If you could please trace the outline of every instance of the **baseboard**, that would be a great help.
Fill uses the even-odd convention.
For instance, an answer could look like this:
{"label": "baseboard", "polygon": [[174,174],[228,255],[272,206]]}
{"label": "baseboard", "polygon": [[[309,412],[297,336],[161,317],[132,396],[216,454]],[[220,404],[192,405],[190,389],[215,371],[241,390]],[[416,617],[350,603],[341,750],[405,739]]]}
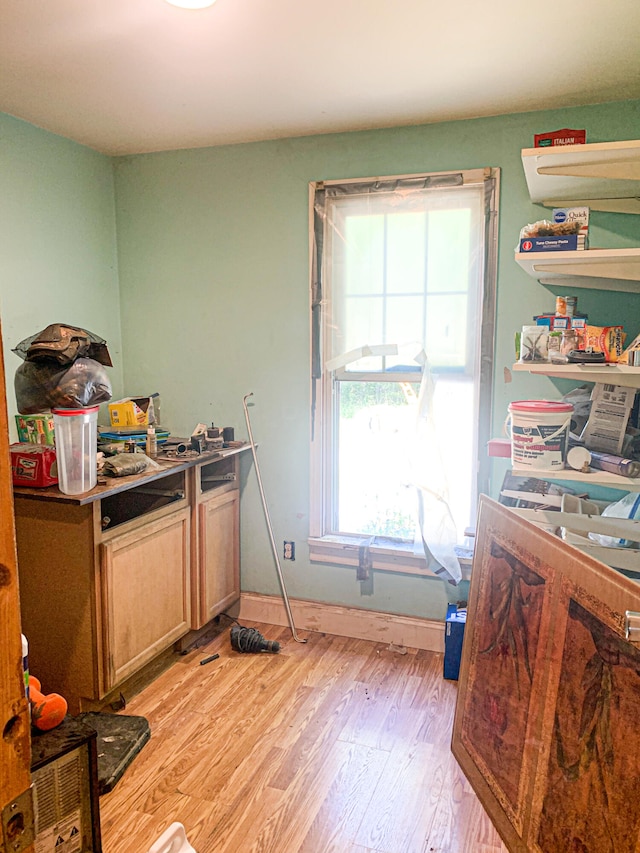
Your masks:
{"label": "baseboard", "polygon": [[[436,621],[327,604],[304,600],[294,599],[289,602],[297,632],[317,632],[368,640],[438,652],[444,652],[444,623]],[[257,621],[280,626],[289,626],[285,605],[281,598],[253,593],[242,593],[240,601],[239,620]]]}

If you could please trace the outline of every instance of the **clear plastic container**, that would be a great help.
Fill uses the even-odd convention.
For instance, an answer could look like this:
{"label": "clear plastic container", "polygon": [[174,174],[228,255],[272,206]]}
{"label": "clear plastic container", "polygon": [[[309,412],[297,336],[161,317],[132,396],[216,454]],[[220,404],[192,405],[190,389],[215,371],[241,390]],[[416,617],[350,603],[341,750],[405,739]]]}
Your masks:
{"label": "clear plastic container", "polygon": [[79,409],[52,409],[54,420],[54,431],[60,492],[71,495],[83,493],[94,488],[97,482],[97,419],[99,406]]}

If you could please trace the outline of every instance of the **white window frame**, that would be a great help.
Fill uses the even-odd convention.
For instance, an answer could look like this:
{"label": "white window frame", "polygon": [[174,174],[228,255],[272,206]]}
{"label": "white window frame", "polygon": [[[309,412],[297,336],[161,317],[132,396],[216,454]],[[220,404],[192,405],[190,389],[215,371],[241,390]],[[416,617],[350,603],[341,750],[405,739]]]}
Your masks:
{"label": "white window frame", "polygon": [[[491,422],[495,315],[497,280],[497,231],[500,170],[495,167],[455,172],[443,172],[309,183],[309,259],[311,306],[312,372],[310,536],[308,541],[311,561],[357,567],[361,565],[363,549],[365,545],[368,563],[374,569],[406,574],[431,575],[424,557],[416,554],[411,543],[376,542],[376,537],[336,535],[330,532],[330,516],[333,454],[333,424],[330,416],[333,375],[322,363],[322,341],[317,341],[313,349],[314,335],[322,334],[324,304],[315,296],[321,252],[315,242],[315,206],[316,192],[327,186],[405,180],[462,178],[462,185],[483,183],[485,187],[485,232],[480,369],[480,420],[478,434],[477,495],[488,491],[489,461],[484,449],[490,436]],[[460,559],[464,578],[470,577],[470,560]],[[417,377],[406,374],[397,380],[415,382]],[[381,378],[376,374],[371,374],[366,378],[373,380]],[[357,379],[358,374],[349,374],[346,378]]]}

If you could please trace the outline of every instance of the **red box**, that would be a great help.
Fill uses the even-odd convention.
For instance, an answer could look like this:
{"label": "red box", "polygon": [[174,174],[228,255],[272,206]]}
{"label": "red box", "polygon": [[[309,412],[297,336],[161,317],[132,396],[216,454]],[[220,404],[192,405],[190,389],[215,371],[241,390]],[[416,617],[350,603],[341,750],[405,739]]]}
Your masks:
{"label": "red box", "polygon": [[49,446],[37,445],[29,443],[17,443],[10,446],[12,476],[14,486],[45,487],[58,484],[57,463],[55,449]]}
{"label": "red box", "polygon": [[582,129],[573,129],[565,128],[557,131],[539,134],[534,134],[534,147],[550,147],[577,144],[586,144],[586,130]]}
{"label": "red box", "polygon": [[488,454],[490,457],[509,458],[511,457],[511,440],[506,438],[494,438],[487,441]]}

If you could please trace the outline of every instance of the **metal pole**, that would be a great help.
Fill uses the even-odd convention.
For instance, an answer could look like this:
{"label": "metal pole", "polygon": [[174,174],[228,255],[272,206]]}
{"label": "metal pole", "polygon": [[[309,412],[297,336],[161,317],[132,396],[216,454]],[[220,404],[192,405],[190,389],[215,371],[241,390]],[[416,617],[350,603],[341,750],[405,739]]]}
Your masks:
{"label": "metal pole", "polygon": [[243,405],[248,433],[257,477],[260,494],[265,516],[278,576],[281,588],[284,603],[292,633],[293,639],[299,643],[306,643],[307,639],[301,639],[297,634],[290,606],[285,583],[279,559],[278,551],[275,540],[264,491],[257,456],[255,443],[253,437],[247,405],[247,399],[253,395],[253,391],[243,397]]}

